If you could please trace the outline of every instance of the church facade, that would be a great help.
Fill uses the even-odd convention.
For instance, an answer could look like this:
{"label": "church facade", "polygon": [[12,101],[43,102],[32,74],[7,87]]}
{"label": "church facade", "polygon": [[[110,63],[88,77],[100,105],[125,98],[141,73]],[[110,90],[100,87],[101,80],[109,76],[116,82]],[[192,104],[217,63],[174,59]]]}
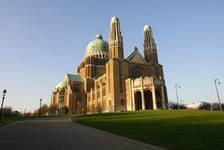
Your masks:
{"label": "church facade", "polygon": [[104,41],[102,35],[98,34],[96,35],[95,39],[88,44],[86,50],[85,55],[77,70],[77,74],[66,74],[64,80],[57,85],[51,96],[51,105],[55,107],[60,111],[61,109],[65,108],[68,113],[89,114],[93,113],[106,112],[133,111],[146,110],[167,109],[168,105],[168,100],[167,93],[163,71],[163,66],[159,64],[158,60],[156,44],[152,32],[151,27],[146,24],[143,31],[144,39],[144,56],[142,56],[136,47],[135,47],[133,52],[126,58],[124,58],[123,41],[119,19],[116,17],[112,17],[110,24],[109,38],[109,42]]}

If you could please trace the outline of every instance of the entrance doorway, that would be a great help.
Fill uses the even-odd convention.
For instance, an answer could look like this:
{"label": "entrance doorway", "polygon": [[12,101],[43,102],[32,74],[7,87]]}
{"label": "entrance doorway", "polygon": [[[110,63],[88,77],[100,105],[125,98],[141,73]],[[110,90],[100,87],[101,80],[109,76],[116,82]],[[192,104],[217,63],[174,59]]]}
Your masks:
{"label": "entrance doorway", "polygon": [[145,105],[145,109],[147,110],[148,109],[153,109],[153,105],[152,92],[150,90],[146,90],[145,92],[144,90]]}
{"label": "entrance doorway", "polygon": [[141,92],[139,91],[138,90],[135,94],[135,110],[142,110],[142,105]]}

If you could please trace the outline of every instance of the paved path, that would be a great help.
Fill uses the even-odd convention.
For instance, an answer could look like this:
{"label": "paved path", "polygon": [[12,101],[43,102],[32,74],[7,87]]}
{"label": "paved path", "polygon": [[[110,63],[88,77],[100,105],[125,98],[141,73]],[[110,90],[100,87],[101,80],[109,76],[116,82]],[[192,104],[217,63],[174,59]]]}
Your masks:
{"label": "paved path", "polygon": [[111,134],[74,123],[67,119],[63,119],[59,120],[54,119],[52,120],[35,120],[21,121],[6,125],[7,126],[0,127],[0,149],[3,150],[159,150],[159,148],[125,138],[117,136]]}

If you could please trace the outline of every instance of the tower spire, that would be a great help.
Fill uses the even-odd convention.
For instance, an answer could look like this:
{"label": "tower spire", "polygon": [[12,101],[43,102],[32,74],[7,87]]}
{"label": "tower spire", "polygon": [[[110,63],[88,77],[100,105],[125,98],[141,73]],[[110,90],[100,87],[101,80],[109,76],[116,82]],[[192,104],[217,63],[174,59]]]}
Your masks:
{"label": "tower spire", "polygon": [[156,44],[154,40],[152,31],[150,26],[146,25],[144,27],[144,56],[147,62],[154,64],[158,64],[158,60],[157,51]]}
{"label": "tower spire", "polygon": [[120,26],[120,22],[118,18],[118,17],[113,16],[115,17],[112,17],[111,20],[110,25],[109,42],[109,57],[112,58],[123,58],[123,38],[121,34]]}

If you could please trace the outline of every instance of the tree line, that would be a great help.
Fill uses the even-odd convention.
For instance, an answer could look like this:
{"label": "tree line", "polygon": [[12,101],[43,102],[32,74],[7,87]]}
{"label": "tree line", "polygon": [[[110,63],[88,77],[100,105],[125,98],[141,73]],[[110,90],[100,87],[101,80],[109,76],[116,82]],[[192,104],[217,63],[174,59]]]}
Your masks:
{"label": "tree line", "polygon": [[[220,110],[219,103],[214,102],[212,103],[202,101],[198,107],[198,108],[195,109],[201,110],[205,110],[218,111]],[[178,103],[174,102],[169,102],[169,108],[172,109],[178,109]],[[182,109],[188,109],[186,105],[184,104],[179,104],[179,108]],[[222,103],[221,106],[222,110],[224,110],[224,103]]]}

